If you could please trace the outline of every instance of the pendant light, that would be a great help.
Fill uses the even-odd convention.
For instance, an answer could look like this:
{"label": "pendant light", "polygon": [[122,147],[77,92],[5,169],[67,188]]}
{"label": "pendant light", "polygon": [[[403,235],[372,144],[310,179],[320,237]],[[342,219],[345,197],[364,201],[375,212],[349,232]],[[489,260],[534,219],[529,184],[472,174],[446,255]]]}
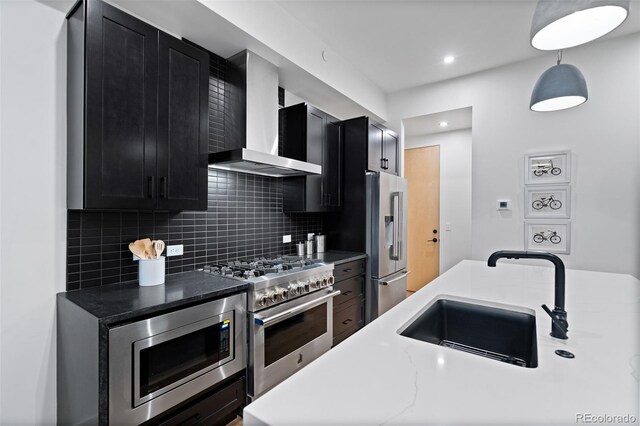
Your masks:
{"label": "pendant light", "polygon": [[558,51],[558,55],[557,64],[544,72],[535,84],[531,97],[530,104],[530,109],[539,112],[556,111],[571,108],[582,104],[587,101],[588,97],[587,85],[584,77],[578,68],[573,65],[567,64],[561,64],[562,56],[562,51]]}
{"label": "pendant light", "polygon": [[598,38],[610,32],[622,24],[629,14],[629,0],[539,0],[532,21],[530,36],[531,45],[535,48],[541,50],[559,50],[583,44]]}

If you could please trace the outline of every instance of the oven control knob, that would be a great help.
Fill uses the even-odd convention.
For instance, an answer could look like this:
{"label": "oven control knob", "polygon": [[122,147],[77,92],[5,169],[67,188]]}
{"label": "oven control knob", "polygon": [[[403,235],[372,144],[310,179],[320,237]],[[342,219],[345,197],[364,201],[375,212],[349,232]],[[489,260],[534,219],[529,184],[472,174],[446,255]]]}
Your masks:
{"label": "oven control knob", "polygon": [[305,282],[301,284],[303,289],[304,289],[304,292],[309,292],[311,288],[310,283],[310,281],[305,281]]}
{"label": "oven control knob", "polygon": [[328,281],[329,285],[333,285],[334,283],[334,277],[335,276],[331,275],[328,277]]}
{"label": "oven control knob", "polygon": [[296,296],[299,294],[298,289],[298,287],[296,283],[290,283],[289,286],[289,295],[292,296]]}
{"label": "oven control knob", "polygon": [[280,301],[285,300],[287,299],[288,293],[288,289],[284,288],[279,288],[279,287],[275,289],[275,298]]}
{"label": "oven control knob", "polygon": [[261,293],[263,294],[257,294],[256,297],[256,305],[260,307],[262,307],[266,305],[267,301],[267,294]]}
{"label": "oven control knob", "polygon": [[322,288],[322,280],[320,279],[316,279],[315,284],[316,288],[318,288],[318,289]]}
{"label": "oven control knob", "polygon": [[268,301],[272,303],[276,303],[278,300],[278,293],[275,291],[267,291],[267,297]]}

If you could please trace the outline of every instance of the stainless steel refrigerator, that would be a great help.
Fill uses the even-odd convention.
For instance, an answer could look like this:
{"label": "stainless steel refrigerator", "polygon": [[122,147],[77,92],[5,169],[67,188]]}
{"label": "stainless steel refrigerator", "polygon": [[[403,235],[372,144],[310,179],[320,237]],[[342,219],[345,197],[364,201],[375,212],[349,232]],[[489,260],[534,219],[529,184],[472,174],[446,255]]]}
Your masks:
{"label": "stainless steel refrigerator", "polygon": [[379,173],[368,172],[366,180],[367,208],[367,253],[370,259],[368,273],[370,278],[366,296],[366,305],[365,314],[367,323],[376,318],[406,298],[407,280],[407,225],[407,179],[383,172]]}

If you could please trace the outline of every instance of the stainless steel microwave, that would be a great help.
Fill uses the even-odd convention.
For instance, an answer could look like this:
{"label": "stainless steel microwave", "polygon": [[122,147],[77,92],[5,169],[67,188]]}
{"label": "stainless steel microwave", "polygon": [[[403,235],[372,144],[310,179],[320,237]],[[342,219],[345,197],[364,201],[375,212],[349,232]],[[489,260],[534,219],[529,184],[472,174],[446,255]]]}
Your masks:
{"label": "stainless steel microwave", "polygon": [[151,419],[245,368],[246,364],[245,346],[246,310],[246,294],[239,294],[118,327],[109,329],[109,424],[138,424]]}

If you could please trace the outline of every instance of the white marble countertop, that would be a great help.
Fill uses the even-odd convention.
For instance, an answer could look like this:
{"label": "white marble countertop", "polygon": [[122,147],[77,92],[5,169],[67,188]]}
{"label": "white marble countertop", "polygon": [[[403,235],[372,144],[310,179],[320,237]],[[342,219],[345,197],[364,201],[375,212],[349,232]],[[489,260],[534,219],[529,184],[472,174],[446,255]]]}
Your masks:
{"label": "white marble countertop", "polygon": [[[471,424],[580,424],[578,414],[634,416],[638,422],[640,367],[640,281],[628,275],[572,270],[566,270],[566,306],[569,324],[569,340],[563,341],[550,337],[551,320],[539,305],[545,303],[552,307],[554,299],[554,268],[511,264],[500,261],[494,269],[479,261],[463,261],[431,283],[245,408],[244,425],[292,425]],[[536,311],[538,358],[538,368],[519,367],[401,336],[396,332],[438,295],[451,295],[530,308]],[[562,358],[553,353],[557,349],[565,349],[575,353],[575,359]]]}

